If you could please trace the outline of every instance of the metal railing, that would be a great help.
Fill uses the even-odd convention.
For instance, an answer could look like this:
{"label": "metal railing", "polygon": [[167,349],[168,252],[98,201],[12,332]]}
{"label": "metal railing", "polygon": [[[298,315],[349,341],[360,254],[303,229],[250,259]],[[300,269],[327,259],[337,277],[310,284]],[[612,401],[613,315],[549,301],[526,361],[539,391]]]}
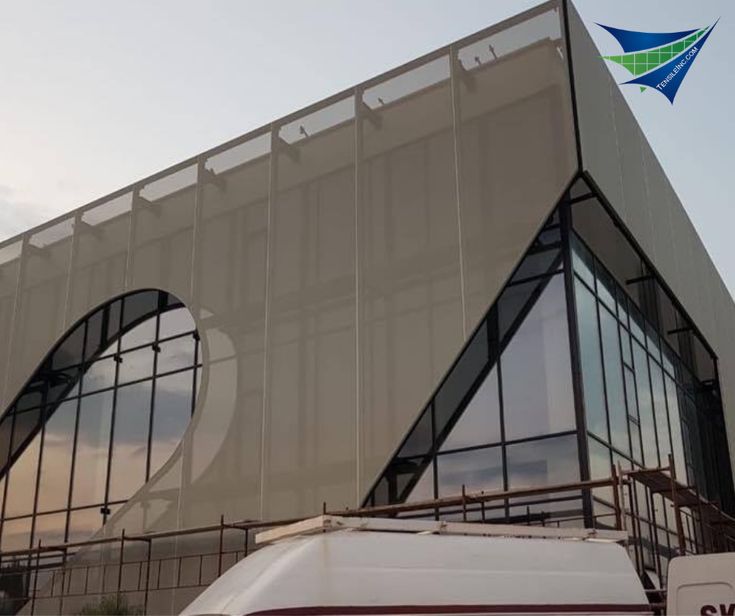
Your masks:
{"label": "metal railing", "polygon": [[[651,572],[664,581],[666,560],[677,554],[700,553],[735,550],[735,520],[687,486],[678,483],[672,459],[668,467],[625,471],[612,466],[610,478],[492,492],[467,492],[465,488],[456,496],[416,502],[332,511],[324,504],[323,513],[339,516],[381,517],[409,517],[461,520],[467,522],[525,524],[531,526],[590,527],[627,531],[627,547],[634,565],[648,587],[653,607],[661,609],[664,588],[652,587]],[[243,520],[228,522],[222,515],[218,524],[169,531],[129,535],[123,530],[118,536],[51,545],[39,544],[29,549],[0,552],[0,580],[15,581],[15,594],[4,607],[12,613],[24,606],[26,614],[78,612],[82,605],[109,595],[122,595],[145,612],[172,609],[175,593],[187,602],[228,569],[256,549],[254,538],[256,532],[298,521],[305,518],[268,521]],[[670,503],[665,514],[656,503],[657,497]],[[608,504],[595,494],[605,488]],[[607,508],[601,513],[594,511],[598,503]]]}

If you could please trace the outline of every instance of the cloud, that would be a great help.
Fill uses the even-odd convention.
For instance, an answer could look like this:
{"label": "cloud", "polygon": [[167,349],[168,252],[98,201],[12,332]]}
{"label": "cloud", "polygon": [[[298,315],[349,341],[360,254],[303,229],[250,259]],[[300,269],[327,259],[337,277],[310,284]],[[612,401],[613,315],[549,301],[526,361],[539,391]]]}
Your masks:
{"label": "cloud", "polygon": [[5,240],[21,233],[57,215],[55,210],[47,205],[28,201],[18,197],[12,187],[0,184],[0,242]]}

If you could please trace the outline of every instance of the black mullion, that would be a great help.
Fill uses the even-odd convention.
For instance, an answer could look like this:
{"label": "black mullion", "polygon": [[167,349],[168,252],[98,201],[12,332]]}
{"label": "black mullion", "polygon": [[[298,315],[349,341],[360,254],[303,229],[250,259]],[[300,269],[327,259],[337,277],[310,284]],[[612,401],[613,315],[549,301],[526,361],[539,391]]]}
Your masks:
{"label": "black mullion", "polygon": [[656,411],[653,390],[652,374],[650,368],[650,363],[653,359],[649,354],[645,345],[643,345],[643,349],[646,362],[645,368],[648,374],[649,388],[652,416],[654,427],[654,434],[656,446],[656,456],[659,467],[661,464],[661,452],[659,444],[658,431],[658,427],[656,419]]}
{"label": "black mullion", "polygon": [[[567,322],[571,361],[573,397],[575,405],[575,413],[580,479],[584,481],[590,478],[590,463],[589,448],[587,440],[587,432],[586,411],[584,401],[584,389],[580,349],[579,330],[576,297],[574,289],[575,280],[580,278],[574,272],[572,262],[572,248],[571,244],[573,236],[571,207],[568,192],[565,196],[567,201],[560,204],[560,217],[566,306]],[[591,492],[582,491],[582,502],[583,518],[586,526],[593,526],[593,513],[591,497]],[[592,297],[597,297],[592,289]]]}
{"label": "black mullion", "polygon": [[[79,368],[78,389],[78,393],[75,400],[75,421],[74,434],[72,438],[72,450],[71,463],[68,482],[67,497],[66,518],[64,528],[64,541],[67,541],[69,531],[72,490],[76,453],[76,436],[79,417],[83,380],[86,369],[86,355],[89,330],[89,317],[85,322],[84,333],[82,347],[82,361]],[[100,341],[102,341],[105,332],[108,318],[108,310],[103,308],[101,320]],[[73,396],[70,400],[74,400]]]}
{"label": "black mullion", "polygon": [[14,406],[11,411],[12,413],[11,426],[9,442],[8,458],[6,462],[7,468],[4,477],[3,493],[2,514],[0,521],[0,549],[2,546],[2,534],[4,530],[5,515],[7,500],[7,494],[10,475],[10,469],[9,465],[11,456],[13,439],[15,428],[16,409]]}
{"label": "black mullion", "polygon": [[197,377],[199,370],[199,362],[200,338],[197,331],[195,329],[191,334],[194,339],[194,365],[192,369],[192,386],[191,409],[191,416],[193,417],[195,411],[197,398]]}
{"label": "black mullion", "polygon": [[554,270],[556,271],[542,273],[527,277],[516,280],[513,280],[506,285],[503,290],[511,288],[515,286],[519,286],[528,283],[533,282],[544,279],[550,279],[555,276],[563,274],[563,270]]}
{"label": "black mullion", "polygon": [[[78,436],[81,411],[81,398],[77,398],[76,402],[75,421],[72,448],[72,453],[67,504],[67,510],[71,512],[73,499],[73,489],[75,477],[77,451],[78,445]],[[65,536],[68,536],[70,521],[70,515],[67,515],[67,523],[65,531]],[[82,386],[81,379],[80,381],[80,387]]]}
{"label": "black mullion", "polygon": [[[625,377],[625,364],[623,350],[623,342],[621,332],[621,324],[616,314],[615,316],[616,332],[618,341],[620,364],[620,371],[623,387],[623,393],[625,409],[625,426],[627,437],[629,452],[625,457],[631,461],[633,457],[633,449],[629,418],[630,412],[628,404],[627,380]],[[613,445],[612,440],[612,433],[611,436],[611,445]],[[631,359],[632,357],[632,348],[631,350]],[[616,298],[616,304],[618,303]]]}
{"label": "black mullion", "polygon": [[[151,380],[151,395],[149,403],[149,417],[147,443],[146,460],[145,481],[149,481],[151,470],[152,434],[153,434],[155,407],[155,402],[158,364],[160,327],[161,313],[161,308],[164,303],[165,295],[159,294],[159,311],[156,317],[153,368],[153,372]],[[196,367],[194,370],[194,380],[196,377]],[[196,362],[196,346],[195,348],[195,364]]]}
{"label": "black mullion", "polygon": [[[113,447],[115,430],[117,397],[119,382],[120,365],[122,358],[120,353],[122,336],[119,336],[115,342],[117,350],[116,355],[114,384],[112,388],[112,401],[111,422],[108,446],[107,464],[106,475],[105,489],[103,497],[104,504],[101,510],[103,517],[103,525],[106,521],[107,517],[107,505],[109,497]],[[127,302],[123,299],[121,303],[120,316],[120,329],[124,320],[124,314]]]}
{"label": "black mullion", "polygon": [[[32,513],[31,534],[31,548],[35,539],[36,522],[40,484],[41,468],[43,459],[43,455],[45,440],[45,432],[46,424],[49,418],[47,414],[49,410],[47,394],[48,382],[44,391],[43,398],[44,402],[41,408],[40,417],[41,422],[40,433],[37,433],[40,437],[38,458],[37,463]],[[56,409],[63,401],[63,400],[56,405]],[[84,337],[86,337],[86,322],[85,325],[85,333]]]}
{"label": "black mullion", "polygon": [[[435,500],[439,496],[438,473],[438,460],[437,456],[438,452],[437,448],[438,444],[436,440],[436,423],[434,409],[434,400],[432,399],[429,406],[429,411],[431,414],[431,427],[432,441],[430,455],[430,463],[432,466],[432,471],[433,491]],[[438,508],[435,512],[435,517],[437,520],[439,516],[439,512]]]}
{"label": "black mullion", "polygon": [[[502,369],[502,354],[499,352],[496,362],[496,372],[498,395],[499,416],[500,420],[501,446],[501,455],[503,478],[503,489],[507,491],[509,484],[509,478],[506,447],[505,419],[504,408]],[[509,502],[506,498],[504,501],[504,517],[506,521],[509,516]]]}
{"label": "black mullion", "polygon": [[[596,292],[595,293],[595,311],[597,326],[597,333],[601,365],[606,416],[607,432],[607,443],[612,444],[612,436],[608,395],[607,372],[605,362],[605,350],[603,344],[600,312],[602,303]],[[597,270],[598,266],[598,262],[596,258],[593,261],[593,271],[595,278],[595,291],[598,284]]]}

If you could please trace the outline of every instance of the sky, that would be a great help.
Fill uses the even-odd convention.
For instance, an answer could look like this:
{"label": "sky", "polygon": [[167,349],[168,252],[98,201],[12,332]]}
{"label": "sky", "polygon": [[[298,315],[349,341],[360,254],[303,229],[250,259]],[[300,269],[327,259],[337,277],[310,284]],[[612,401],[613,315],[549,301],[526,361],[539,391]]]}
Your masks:
{"label": "sky", "polygon": [[[538,0],[377,0],[359,3],[346,0],[282,0],[275,2],[244,0],[127,0],[123,2],[37,0],[33,2],[0,1],[0,241],[162,169],[534,5]],[[595,23],[649,31],[676,31],[703,27],[722,19],[686,77],[673,106],[659,93],[626,86],[620,87],[731,292],[735,294],[735,254],[729,226],[735,223],[735,206],[728,180],[733,171],[735,134],[733,69],[726,43],[735,33],[735,3],[727,0],[573,0],[603,55],[620,51],[616,41]],[[609,68],[619,83],[629,74],[614,64]]]}

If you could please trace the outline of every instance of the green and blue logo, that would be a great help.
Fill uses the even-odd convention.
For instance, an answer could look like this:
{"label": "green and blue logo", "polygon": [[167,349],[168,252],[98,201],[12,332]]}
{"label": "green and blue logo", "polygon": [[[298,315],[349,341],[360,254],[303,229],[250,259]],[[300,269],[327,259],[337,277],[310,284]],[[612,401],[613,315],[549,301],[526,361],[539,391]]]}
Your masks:
{"label": "green and blue logo", "polygon": [[618,55],[601,56],[606,60],[614,62],[622,66],[635,77],[622,83],[638,85],[642,91],[648,88],[655,89],[665,95],[672,104],[682,82],[693,62],[717,23],[709,27],[670,33],[656,33],[631,31],[598,24],[616,38],[625,53]]}

